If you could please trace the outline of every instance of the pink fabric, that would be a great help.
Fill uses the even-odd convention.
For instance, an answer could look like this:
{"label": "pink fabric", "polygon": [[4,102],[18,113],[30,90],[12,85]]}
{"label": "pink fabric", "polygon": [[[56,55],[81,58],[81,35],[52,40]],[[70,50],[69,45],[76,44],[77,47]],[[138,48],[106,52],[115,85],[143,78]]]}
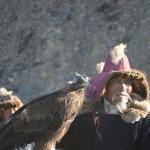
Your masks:
{"label": "pink fabric", "polygon": [[108,55],[108,56],[105,63],[103,70],[101,74],[98,74],[91,79],[90,84],[91,82],[91,87],[86,90],[86,96],[88,99],[89,100],[98,100],[100,97],[102,93],[103,87],[104,89],[105,82],[109,74],[111,74],[112,71],[119,71],[126,70],[130,70],[130,66],[129,61],[127,56],[125,54],[123,57],[116,65],[113,63],[110,55]]}
{"label": "pink fabric", "polygon": [[104,72],[100,74],[98,74],[92,78],[90,82],[91,86],[91,87],[86,90],[86,95],[89,101],[90,100],[98,100],[96,99],[100,98],[103,88],[103,87],[105,83],[106,78],[107,78],[110,73],[111,72]]}
{"label": "pink fabric", "polygon": [[107,58],[102,72],[106,72],[117,71],[126,70],[130,70],[130,66],[128,58],[125,54],[123,58],[120,58],[122,59],[118,62],[119,63],[115,65],[112,61],[111,57],[109,54]]}

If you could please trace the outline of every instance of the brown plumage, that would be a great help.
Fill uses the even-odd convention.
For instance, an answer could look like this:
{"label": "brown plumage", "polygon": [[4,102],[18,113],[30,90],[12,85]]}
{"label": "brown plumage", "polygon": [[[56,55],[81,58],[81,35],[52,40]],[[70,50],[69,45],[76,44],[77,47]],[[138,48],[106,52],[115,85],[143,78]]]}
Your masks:
{"label": "brown plumage", "polygon": [[67,85],[62,89],[50,94],[46,95],[35,100],[25,105],[12,115],[10,119],[4,126],[0,128],[0,150],[10,149],[24,147],[26,144],[34,142],[35,145],[33,149],[36,150],[50,150],[54,149],[56,142],[59,142],[63,136],[64,136],[72,122],[81,109],[84,98],[84,92],[83,88],[89,86],[88,77],[84,77],[76,73],[76,74],[73,80],[67,83]]}

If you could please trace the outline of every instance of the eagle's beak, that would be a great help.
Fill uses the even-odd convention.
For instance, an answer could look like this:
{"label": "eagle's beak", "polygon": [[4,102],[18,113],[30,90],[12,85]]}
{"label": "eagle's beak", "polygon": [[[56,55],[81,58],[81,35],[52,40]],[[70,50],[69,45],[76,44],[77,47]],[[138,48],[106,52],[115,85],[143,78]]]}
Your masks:
{"label": "eagle's beak", "polygon": [[82,86],[87,87],[87,88],[91,87],[91,85],[89,81],[89,77],[84,77],[84,83],[83,81]]}

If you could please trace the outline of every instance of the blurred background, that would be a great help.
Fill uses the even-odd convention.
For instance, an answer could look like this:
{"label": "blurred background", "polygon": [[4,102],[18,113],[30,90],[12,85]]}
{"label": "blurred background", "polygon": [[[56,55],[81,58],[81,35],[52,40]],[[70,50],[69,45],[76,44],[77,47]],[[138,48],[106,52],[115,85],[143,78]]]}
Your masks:
{"label": "blurred background", "polygon": [[126,53],[129,59],[131,67],[139,69],[145,72],[150,79],[150,30],[150,0],[99,0],[0,0],[0,86],[13,91],[26,103],[38,97],[64,87],[65,83],[72,77],[72,73],[76,72],[90,76],[96,75],[95,65],[100,62],[105,60],[108,53],[113,47],[121,43],[127,44]]}

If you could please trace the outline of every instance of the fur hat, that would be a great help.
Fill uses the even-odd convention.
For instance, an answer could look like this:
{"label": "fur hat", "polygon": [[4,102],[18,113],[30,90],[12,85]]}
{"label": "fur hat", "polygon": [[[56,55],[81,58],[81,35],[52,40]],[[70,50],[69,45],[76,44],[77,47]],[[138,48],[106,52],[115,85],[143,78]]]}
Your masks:
{"label": "fur hat", "polygon": [[109,82],[113,79],[117,77],[123,77],[127,78],[131,81],[132,85],[132,92],[129,99],[131,99],[130,100],[127,105],[127,109],[120,113],[121,118],[127,123],[133,123],[138,121],[142,118],[145,118],[150,110],[150,104],[148,100],[149,98],[149,88],[147,79],[146,75],[142,72],[137,70],[130,69],[129,71],[115,71],[110,74],[106,80],[105,86],[103,90],[103,95],[105,95],[106,88],[109,84]]}
{"label": "fur hat", "polygon": [[14,92],[10,91],[9,91],[2,87],[1,89],[0,87],[0,122],[2,122],[8,120],[11,115],[18,109],[23,106],[23,104],[21,100],[18,96],[11,94]]}
{"label": "fur hat", "polygon": [[[125,112],[120,113],[121,118],[126,122],[129,123],[133,123],[140,120],[141,118],[145,118],[150,110],[150,104],[147,100],[149,97],[149,90],[148,81],[145,73],[142,72],[138,70],[132,69],[130,67],[129,61],[127,56],[124,54],[124,50],[127,46],[125,45],[121,43],[121,44],[114,47],[114,48],[109,54],[107,58],[102,72],[99,74],[93,77],[91,81],[91,86],[86,92],[86,97],[87,101],[90,100],[95,100],[95,101],[99,100],[102,95],[104,96],[105,95],[106,87],[113,78],[120,77],[126,77],[131,80],[132,84],[132,98],[130,98],[130,102],[128,102],[128,106],[126,110],[123,111]],[[89,108],[89,103],[87,107],[87,105],[83,104],[84,111],[82,112],[86,112],[85,110],[89,110],[87,112],[90,110],[86,109]]]}
{"label": "fur hat", "polygon": [[104,87],[105,81],[107,78],[109,74],[111,74],[112,71],[117,71],[130,70],[130,66],[128,58],[124,53],[127,46],[121,43],[120,45],[116,45],[110,52],[108,55],[102,71],[102,72],[98,74],[91,79],[91,87],[86,90],[86,93],[87,99],[91,100],[98,100],[100,97],[102,93]]}
{"label": "fur hat", "polygon": [[149,97],[149,90],[148,81],[146,76],[143,72],[136,70],[131,69],[128,71],[115,71],[113,72],[109,75],[108,76],[105,82],[105,85],[102,93],[104,94],[105,92],[105,87],[107,87],[107,86],[112,79],[118,77],[123,77],[127,78],[131,81],[132,85],[132,92],[138,95],[144,99],[148,99]]}

